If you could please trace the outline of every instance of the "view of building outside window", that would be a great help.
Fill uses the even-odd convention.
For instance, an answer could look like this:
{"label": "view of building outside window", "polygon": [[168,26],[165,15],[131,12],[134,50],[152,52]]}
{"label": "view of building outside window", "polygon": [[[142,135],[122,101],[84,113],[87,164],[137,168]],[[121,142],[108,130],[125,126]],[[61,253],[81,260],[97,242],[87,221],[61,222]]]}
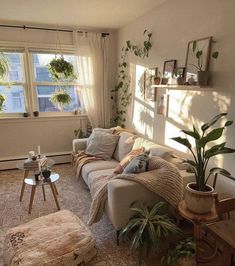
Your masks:
{"label": "view of building outside window", "polygon": [[[9,52],[5,52],[4,54],[7,58],[9,63],[9,72],[7,77],[3,82],[2,84],[0,81],[0,94],[4,95],[6,97],[6,101],[4,103],[3,109],[3,113],[16,113],[21,112],[21,113],[25,112],[25,92],[24,88],[25,84],[24,85],[23,64],[23,55],[24,54],[15,52],[13,53]],[[4,83],[9,82],[9,85]]]}
{"label": "view of building outside window", "polygon": [[[39,108],[39,112],[54,112],[59,111],[56,106],[54,106],[50,100],[51,95],[57,90],[61,88],[62,89],[68,92],[72,100],[70,104],[64,107],[64,111],[70,112],[81,107],[81,102],[80,104],[78,85],[76,80],[72,82],[59,82],[58,85],[52,79],[49,71],[48,70],[47,65],[54,57],[55,59],[55,54],[49,54],[36,53],[32,54],[34,73],[34,82],[37,95],[38,106]],[[77,74],[77,57],[73,55],[63,55],[65,60],[73,64],[75,72]]]}

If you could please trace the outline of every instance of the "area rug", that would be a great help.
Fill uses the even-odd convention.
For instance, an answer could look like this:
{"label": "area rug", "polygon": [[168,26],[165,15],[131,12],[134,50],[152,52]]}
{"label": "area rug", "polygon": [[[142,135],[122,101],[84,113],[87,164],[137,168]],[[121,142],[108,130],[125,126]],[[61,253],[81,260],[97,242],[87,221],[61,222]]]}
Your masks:
{"label": "area rug", "polygon": [[[18,170],[0,171],[0,265],[3,265],[3,254],[2,250],[5,233],[8,229],[15,226],[26,222],[38,217],[46,215],[57,211],[57,209],[49,186],[45,186],[46,196],[46,200],[44,202],[41,187],[37,187],[31,214],[28,214],[28,210],[31,187],[30,186],[26,187],[22,203],[19,202],[19,198],[22,182],[23,171]],[[120,246],[116,246],[116,232],[106,216],[103,216],[102,220],[98,223],[91,226],[91,230],[96,239],[98,254],[88,265],[109,266],[136,265],[136,254],[130,253],[128,243],[121,240]],[[53,170],[59,174],[60,178],[57,183],[57,187],[59,195],[58,198],[61,209],[66,209],[71,211],[77,215],[86,223],[88,219],[89,209],[91,201],[90,194],[82,180],[78,181],[75,177],[74,169],[68,164],[54,166]]]}

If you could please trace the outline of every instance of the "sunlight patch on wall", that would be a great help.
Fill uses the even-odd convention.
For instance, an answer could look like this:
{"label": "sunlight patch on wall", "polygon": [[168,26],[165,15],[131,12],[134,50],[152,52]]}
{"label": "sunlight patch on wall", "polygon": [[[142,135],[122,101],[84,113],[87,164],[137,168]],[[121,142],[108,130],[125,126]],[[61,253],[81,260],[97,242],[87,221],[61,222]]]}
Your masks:
{"label": "sunlight patch on wall", "polygon": [[136,70],[135,74],[136,72],[135,79],[135,97],[142,100],[144,97],[144,75],[145,67],[140,65],[136,65]]}
{"label": "sunlight patch on wall", "polygon": [[154,115],[154,111],[150,110],[149,108],[145,106],[140,102],[136,100],[135,99],[134,106],[133,125],[136,130],[140,133],[148,137],[149,138],[153,138],[153,127]]}

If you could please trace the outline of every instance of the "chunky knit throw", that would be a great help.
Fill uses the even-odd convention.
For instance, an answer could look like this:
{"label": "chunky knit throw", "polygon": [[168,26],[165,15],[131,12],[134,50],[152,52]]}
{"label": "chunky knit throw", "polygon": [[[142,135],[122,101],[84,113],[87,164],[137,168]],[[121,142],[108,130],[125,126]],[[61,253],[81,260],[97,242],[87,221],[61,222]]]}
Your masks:
{"label": "chunky knit throw", "polygon": [[174,207],[177,207],[178,203],[183,199],[183,180],[178,170],[175,166],[161,158],[157,157],[150,157],[149,161],[148,170],[147,172],[136,174],[125,174],[105,176],[95,179],[90,188],[91,192],[92,200],[88,224],[90,225],[94,223],[99,221],[102,216],[105,204],[107,197],[108,182],[112,179],[124,179],[139,183],[144,186],[149,190],[165,199],[168,203]]}

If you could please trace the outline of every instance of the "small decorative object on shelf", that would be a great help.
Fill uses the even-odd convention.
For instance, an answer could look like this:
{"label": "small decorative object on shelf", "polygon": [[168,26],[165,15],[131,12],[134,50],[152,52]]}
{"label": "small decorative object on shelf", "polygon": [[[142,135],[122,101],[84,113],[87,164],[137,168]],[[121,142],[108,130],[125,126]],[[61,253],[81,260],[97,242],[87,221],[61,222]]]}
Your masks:
{"label": "small decorative object on shelf", "polygon": [[24,112],[23,115],[23,117],[29,117],[30,116],[28,112]]}

